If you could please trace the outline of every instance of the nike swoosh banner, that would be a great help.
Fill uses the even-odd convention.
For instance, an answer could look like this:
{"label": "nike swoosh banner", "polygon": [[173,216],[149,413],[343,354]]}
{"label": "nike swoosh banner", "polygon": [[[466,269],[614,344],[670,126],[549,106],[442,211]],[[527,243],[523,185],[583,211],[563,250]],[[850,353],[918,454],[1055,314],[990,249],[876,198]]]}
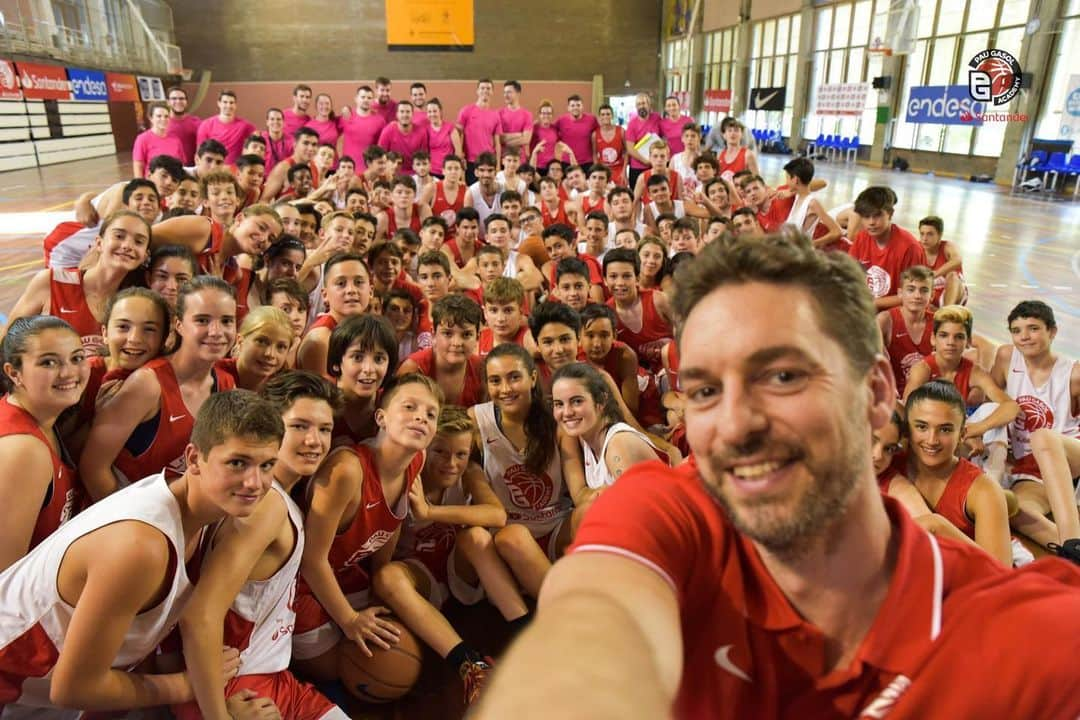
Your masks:
{"label": "nike swoosh banner", "polygon": [[774,87],[754,88],[750,95],[750,99],[749,110],[778,111],[783,111],[785,106],[786,94],[786,87],[782,86]]}

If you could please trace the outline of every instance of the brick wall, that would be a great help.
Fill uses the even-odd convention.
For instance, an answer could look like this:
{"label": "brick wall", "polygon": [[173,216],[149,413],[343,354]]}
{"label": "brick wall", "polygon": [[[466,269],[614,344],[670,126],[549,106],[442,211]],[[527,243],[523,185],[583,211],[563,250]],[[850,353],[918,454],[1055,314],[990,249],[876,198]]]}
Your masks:
{"label": "brick wall", "polygon": [[[214,81],[340,81],[384,75],[394,79],[414,77],[463,80],[486,76],[542,80],[590,80],[594,74],[603,74],[606,94],[655,89],[658,71],[660,3],[655,0],[550,0],[545,3],[521,0],[475,0],[475,48],[473,52],[389,52],[386,47],[384,0],[175,0],[171,0],[178,44],[182,48],[185,66],[195,70],[212,69]],[[628,79],[632,89],[623,90]]]}

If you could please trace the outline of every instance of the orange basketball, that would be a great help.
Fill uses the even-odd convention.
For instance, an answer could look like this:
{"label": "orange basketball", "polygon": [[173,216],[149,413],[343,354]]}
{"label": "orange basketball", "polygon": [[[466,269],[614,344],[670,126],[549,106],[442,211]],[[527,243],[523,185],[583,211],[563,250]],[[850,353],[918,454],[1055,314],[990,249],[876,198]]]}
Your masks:
{"label": "orange basketball", "polygon": [[386,616],[400,631],[400,641],[388,650],[384,650],[368,642],[368,647],[373,653],[372,657],[367,657],[358,645],[347,641],[342,644],[339,660],[339,677],[346,689],[357,698],[367,703],[385,703],[404,696],[416,683],[422,668],[422,650],[416,637],[396,618]]}

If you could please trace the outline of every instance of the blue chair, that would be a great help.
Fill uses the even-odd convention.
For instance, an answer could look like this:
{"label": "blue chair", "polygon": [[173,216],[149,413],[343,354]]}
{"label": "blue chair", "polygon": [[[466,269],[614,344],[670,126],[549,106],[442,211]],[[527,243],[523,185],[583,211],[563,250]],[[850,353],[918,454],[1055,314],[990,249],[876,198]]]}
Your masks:
{"label": "blue chair", "polygon": [[857,158],[857,154],[859,147],[859,142],[857,137],[849,137],[843,141],[843,146],[842,150],[845,157],[845,162],[852,162]]}
{"label": "blue chair", "polygon": [[810,141],[807,147],[807,154],[809,157],[813,157],[824,142],[825,136],[819,133],[819,134],[815,140]]}
{"label": "blue chair", "polygon": [[1046,163],[1037,169],[1043,173],[1044,188],[1047,186],[1047,179],[1049,175],[1053,175],[1053,180],[1049,185],[1050,190],[1056,190],[1056,184],[1059,176],[1063,171],[1067,171],[1068,167],[1066,160],[1066,154],[1063,152],[1053,152]]}
{"label": "blue chair", "polygon": [[1062,172],[1066,177],[1066,184],[1069,176],[1076,175],[1077,177],[1074,186],[1074,190],[1071,199],[1076,200],[1080,186],[1080,154],[1074,153],[1071,157],[1067,166]]}
{"label": "blue chair", "polygon": [[825,151],[824,152],[827,161],[831,159],[831,153],[835,140],[834,136],[830,134],[826,134],[820,148]]}
{"label": "blue chair", "polygon": [[[1014,185],[1022,184],[1027,181],[1027,175],[1029,171],[1037,171],[1042,166],[1046,164],[1048,159],[1046,151],[1040,150],[1034,150],[1028,158],[1021,160],[1017,167],[1017,172],[1014,173]],[[1017,175],[1019,175],[1019,182],[1017,183]]]}

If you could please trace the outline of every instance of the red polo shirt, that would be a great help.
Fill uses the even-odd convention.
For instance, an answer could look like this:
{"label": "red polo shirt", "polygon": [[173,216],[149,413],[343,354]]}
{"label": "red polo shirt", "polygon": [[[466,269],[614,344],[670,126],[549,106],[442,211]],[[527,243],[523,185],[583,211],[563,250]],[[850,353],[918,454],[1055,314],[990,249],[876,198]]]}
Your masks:
{"label": "red polo shirt", "polygon": [[684,649],[684,669],[672,716],[679,718],[956,718],[995,717],[1075,719],[1080,711],[1080,677],[1074,657],[1080,632],[1080,570],[1058,559],[1043,560],[1016,571],[1001,568],[979,549],[933,538],[913,522],[894,499],[883,497],[898,544],[895,569],[885,598],[851,665],[826,673],[824,635],[796,612],[764,566],[753,544],[734,529],[719,505],[704,488],[692,462],[675,469],[654,462],[635,467],[599,498],[583,521],[570,552],[608,552],[634,560],[656,572],[678,595]]}

